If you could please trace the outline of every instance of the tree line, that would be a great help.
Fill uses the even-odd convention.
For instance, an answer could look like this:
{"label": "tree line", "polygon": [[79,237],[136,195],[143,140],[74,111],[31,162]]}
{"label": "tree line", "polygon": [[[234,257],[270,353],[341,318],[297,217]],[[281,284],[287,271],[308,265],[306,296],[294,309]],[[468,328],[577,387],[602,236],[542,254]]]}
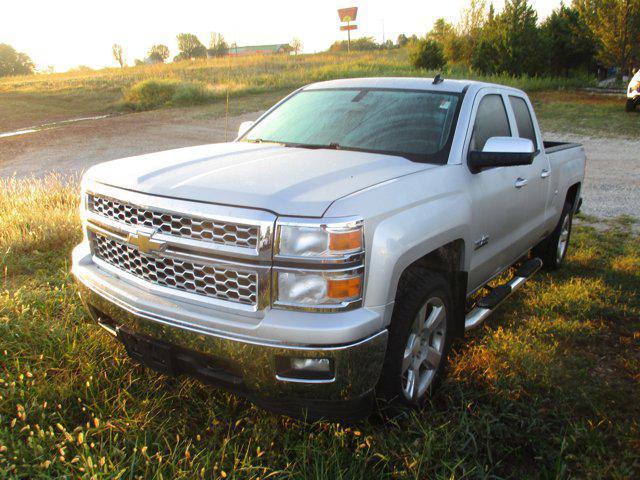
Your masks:
{"label": "tree line", "polygon": [[625,74],[640,61],[640,0],[574,0],[569,7],[561,3],[543,22],[539,23],[537,13],[527,0],[506,0],[502,12],[496,12],[492,4],[487,5],[486,0],[471,0],[469,5],[462,13],[459,23],[454,25],[441,18],[436,21],[431,31],[424,37],[412,43],[411,62],[418,68],[440,69],[446,65],[466,67],[485,74],[538,75],[568,75],[578,72],[593,72],[599,67],[615,67]]}

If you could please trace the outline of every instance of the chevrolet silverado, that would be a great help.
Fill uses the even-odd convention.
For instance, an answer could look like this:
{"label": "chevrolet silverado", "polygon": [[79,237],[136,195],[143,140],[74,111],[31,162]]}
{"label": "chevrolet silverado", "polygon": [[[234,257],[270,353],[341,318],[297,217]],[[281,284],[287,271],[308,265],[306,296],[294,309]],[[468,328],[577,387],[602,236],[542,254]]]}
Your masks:
{"label": "chevrolet silverado", "polygon": [[369,414],[375,397],[398,405],[421,406],[443,377],[452,341],[483,321],[541,267],[552,270],[561,267],[569,246],[573,214],[579,209],[586,157],[581,145],[544,141],[531,104],[524,92],[506,86],[435,78],[345,79],[312,84],[293,92],[254,122],[241,125],[239,136],[234,142],[189,147],[106,162],[87,170],[82,182],[81,205],[84,239],[74,250],[72,268],[90,318],[123,343],[132,359],[165,374],[186,374],[240,394],[274,411],[313,418],[354,418]]}

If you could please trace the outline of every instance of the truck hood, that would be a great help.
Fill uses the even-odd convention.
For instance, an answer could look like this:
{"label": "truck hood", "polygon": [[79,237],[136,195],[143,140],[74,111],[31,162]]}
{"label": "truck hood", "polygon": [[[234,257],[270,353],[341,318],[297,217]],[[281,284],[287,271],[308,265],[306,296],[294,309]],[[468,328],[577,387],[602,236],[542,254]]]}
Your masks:
{"label": "truck hood", "polygon": [[282,215],[320,217],[335,200],[357,191],[397,177],[434,167],[434,165],[412,162],[402,157],[340,150],[291,148],[275,144],[253,144],[242,142],[236,142],[183,148],[110,161],[93,167],[86,173],[86,180],[143,193],[196,201],[267,210]]}

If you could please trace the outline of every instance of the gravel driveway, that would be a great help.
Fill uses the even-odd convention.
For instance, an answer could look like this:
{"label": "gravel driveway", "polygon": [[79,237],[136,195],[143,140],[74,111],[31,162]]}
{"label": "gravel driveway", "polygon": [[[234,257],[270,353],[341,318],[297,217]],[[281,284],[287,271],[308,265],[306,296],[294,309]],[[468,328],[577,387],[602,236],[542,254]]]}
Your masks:
{"label": "gravel driveway", "polygon": [[[94,164],[104,161],[133,155],[187,146],[225,141],[225,118],[209,118],[204,111],[198,108],[154,111],[67,124],[54,128],[27,134],[0,138],[0,177],[15,176],[19,177],[40,176],[53,172],[69,175],[76,175]],[[544,137],[549,140],[573,141],[584,144],[587,154],[587,175],[583,191],[583,212],[602,218],[609,218],[624,214],[640,218],[640,140],[617,138],[596,138],[556,133],[549,133]],[[256,112],[229,118],[226,138],[233,139],[241,121],[256,119],[261,112]]]}

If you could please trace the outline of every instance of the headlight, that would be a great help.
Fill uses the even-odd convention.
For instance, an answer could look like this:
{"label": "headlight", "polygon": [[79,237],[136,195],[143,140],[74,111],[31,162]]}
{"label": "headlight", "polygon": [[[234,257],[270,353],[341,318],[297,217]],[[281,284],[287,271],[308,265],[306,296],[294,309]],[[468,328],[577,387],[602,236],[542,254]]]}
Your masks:
{"label": "headlight", "polygon": [[287,218],[280,218],[277,223],[276,232],[275,264],[273,278],[273,305],[280,308],[299,309],[322,311],[344,310],[357,307],[362,304],[364,273],[364,240],[363,221],[359,218],[325,219],[321,221]]}
{"label": "headlight", "polygon": [[350,269],[337,271],[307,270],[279,268],[275,270],[274,277],[275,292],[274,305],[285,307],[314,307],[321,310],[332,307],[342,308],[355,305],[362,299],[363,275],[362,267]]}
{"label": "headlight", "polygon": [[361,220],[355,219],[328,221],[324,223],[313,222],[305,223],[298,220],[294,221],[283,219],[277,225],[277,256],[287,258],[306,260],[340,260],[363,252],[363,225]]}

